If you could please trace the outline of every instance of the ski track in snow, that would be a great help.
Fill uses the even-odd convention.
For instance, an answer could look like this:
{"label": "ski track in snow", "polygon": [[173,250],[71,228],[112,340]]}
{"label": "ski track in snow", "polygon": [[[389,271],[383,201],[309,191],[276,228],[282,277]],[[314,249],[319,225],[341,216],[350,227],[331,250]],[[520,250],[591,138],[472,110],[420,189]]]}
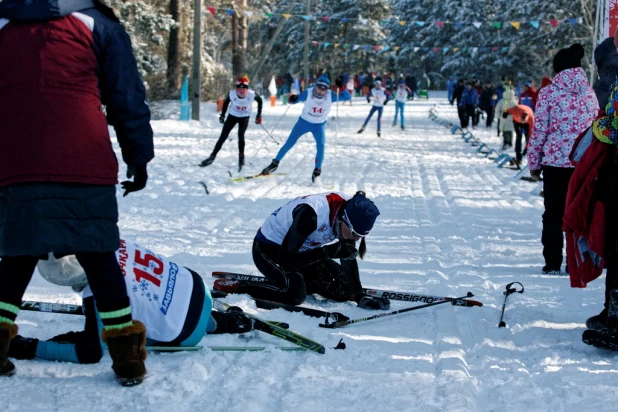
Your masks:
{"label": "ski track in snow", "polygon": [[[406,131],[391,127],[395,105],[385,106],[381,139],[375,135],[375,115],[363,134],[356,134],[370,107],[362,98],[339,107],[339,120],[334,120],[336,108],[331,111],[323,173],[317,184],[310,183],[316,147],[311,135],[303,136],[280,164],[281,176],[230,183],[228,171],[238,177],[235,129],[212,165],[203,169],[196,165],[210,153],[221,130],[212,104],[202,104],[202,122],[154,121],[156,157],[149,167],[150,178],[147,189],[119,200],[121,230],[126,237],[201,273],[209,286],[213,270],[259,274],[252,264],[251,245],[256,231],[270,212],[296,196],[333,190],[350,194],[364,189],[382,211],[368,242],[368,257],[360,263],[362,284],[376,288],[460,297],[470,290],[485,307],[463,308],[444,305],[333,330],[318,328],[319,320],[295,313],[258,310],[247,296],[232,296],[227,301],[263,318],[288,322],[293,330],[326,345],[326,355],[270,350],[263,352],[222,352],[150,353],[147,363],[149,377],[137,388],[121,388],[113,380],[108,355],[98,365],[79,365],[37,361],[15,361],[19,373],[12,378],[0,378],[0,389],[9,411],[140,411],[168,409],[178,411],[444,411],[586,411],[613,410],[618,398],[614,386],[618,373],[615,354],[584,345],[580,340],[586,318],[601,311],[604,279],[597,280],[584,289],[571,289],[567,276],[541,276],[542,259],[540,238],[543,203],[536,184],[513,179],[515,170],[501,169],[448,129],[428,119],[428,110],[438,104],[439,117],[457,122],[456,110],[447,104],[444,93],[434,92],[431,99],[406,104]],[[84,326],[82,317],[21,311],[18,320],[21,334],[45,339]],[[251,123],[246,135],[246,166],[240,175],[258,174],[280,150],[261,128]],[[45,283],[37,274],[27,292],[26,299],[76,303],[80,300],[70,290]],[[201,345],[282,346],[291,344],[260,332],[248,341],[233,335],[204,337]],[[306,305],[344,313],[353,318],[369,315],[349,303],[322,303],[310,298]],[[505,317],[507,328],[497,328],[506,283],[522,281],[526,293],[509,296]],[[272,135],[283,143],[302,109],[292,106]],[[177,119],[178,103],[170,102],[152,105],[158,118]],[[264,126],[270,131],[287,107],[264,107]],[[495,149],[500,147],[494,129],[479,128],[472,133]],[[408,307],[411,303],[391,301],[392,310]],[[331,350],[343,337],[347,350]],[[207,195],[198,182],[205,181],[211,194]]]}

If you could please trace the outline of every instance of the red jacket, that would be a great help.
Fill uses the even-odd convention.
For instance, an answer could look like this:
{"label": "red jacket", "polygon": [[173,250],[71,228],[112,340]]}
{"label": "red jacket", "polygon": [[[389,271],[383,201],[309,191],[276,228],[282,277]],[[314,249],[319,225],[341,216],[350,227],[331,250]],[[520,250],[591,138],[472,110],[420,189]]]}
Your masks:
{"label": "red jacket", "polygon": [[586,241],[588,249],[603,258],[606,250],[606,218],[608,213],[616,212],[606,210],[606,205],[597,198],[597,178],[601,169],[606,162],[613,162],[616,156],[616,150],[614,146],[603,143],[593,137],[592,142],[575,168],[569,184],[563,221],[563,230],[566,234],[567,257],[571,286],[575,288],[585,288],[587,283],[599,277],[602,272],[604,264],[603,259],[597,267],[587,251],[582,252],[579,242],[581,238]]}

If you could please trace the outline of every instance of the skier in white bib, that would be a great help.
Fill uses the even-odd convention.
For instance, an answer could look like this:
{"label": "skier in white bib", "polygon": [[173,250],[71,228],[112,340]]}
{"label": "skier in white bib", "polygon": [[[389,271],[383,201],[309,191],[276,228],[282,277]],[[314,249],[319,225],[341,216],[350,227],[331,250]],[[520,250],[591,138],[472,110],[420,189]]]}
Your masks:
{"label": "skier in white bib", "polygon": [[[142,322],[147,328],[146,336],[148,345],[190,347],[198,344],[206,334],[231,333],[244,333],[252,330],[252,321],[236,311],[218,312],[213,310],[213,302],[210,292],[199,275],[190,269],[183,267],[136,244],[122,238],[116,255],[125,279],[126,289],[130,299],[133,318]],[[72,287],[76,290],[83,290],[82,307],[86,318],[84,331],[64,333],[46,341],[18,336],[10,342],[9,356],[18,359],[39,359],[87,364],[100,362],[105,347],[100,337],[102,324],[84,271],[73,254],[57,259],[51,255],[48,260],[39,260],[38,269],[42,277],[52,283]]]}
{"label": "skier in white bib", "polygon": [[404,79],[400,79],[398,86],[395,92],[395,100],[396,108],[395,115],[392,126],[396,127],[397,123],[397,119],[400,112],[401,120],[401,129],[405,131],[405,124],[404,115],[406,102],[408,93],[411,93],[411,89],[406,86]]}
{"label": "skier in white bib", "polygon": [[303,112],[291,132],[287,140],[269,166],[264,169],[261,174],[266,175],[271,173],[278,168],[279,163],[302,135],[311,132],[316,142],[316,147],[317,151],[315,161],[315,167],[312,176],[312,181],[321,174],[321,170],[324,157],[325,135],[325,124],[333,102],[351,100],[351,94],[342,87],[344,83],[338,78],[335,83],[340,92],[339,94],[329,90],[330,84],[330,79],[325,75],[321,75],[318,80],[315,87],[310,88],[304,91],[299,95],[291,95],[288,100],[290,104],[295,104],[299,102],[305,102]]}
{"label": "skier in white bib", "polygon": [[[356,301],[361,308],[376,309],[389,309],[389,299],[364,295],[362,288],[356,256],[364,257],[366,251],[365,240],[380,213],[374,203],[366,197],[364,192],[357,192],[353,197],[340,193],[331,192],[300,197],[292,200],[272,213],[257,232],[253,245],[253,260],[258,270],[267,278],[267,282],[250,282],[225,279],[216,279],[213,289],[230,293],[246,293],[255,298],[295,305],[301,304],[308,294],[316,293],[326,298],[338,301]],[[360,247],[356,249],[356,241],[360,241]]]}
{"label": "skier in white bib", "polygon": [[[257,102],[258,108],[255,123],[259,125],[262,121],[261,115],[262,111],[262,98],[252,90],[249,90],[249,81],[246,77],[242,77],[236,80],[236,88],[228,93],[224,102],[222,111],[219,119],[220,123],[224,125],[220,136],[210,156],[201,162],[200,167],[208,166],[213,163],[224,142],[225,142],[233,128],[238,124],[238,139],[239,161],[238,171],[240,172],[245,163],[244,153],[245,143],[245,132],[248,127],[250,115],[252,111],[252,102]],[[225,120],[226,111],[229,114]]]}
{"label": "skier in white bib", "polygon": [[369,114],[365,120],[361,128],[358,132],[359,134],[363,132],[368,123],[375,112],[378,112],[377,123],[377,134],[379,138],[381,135],[381,119],[384,107],[388,102],[390,98],[390,93],[383,88],[380,80],[375,80],[374,87],[371,91],[368,97],[368,101],[372,99],[373,104]]}

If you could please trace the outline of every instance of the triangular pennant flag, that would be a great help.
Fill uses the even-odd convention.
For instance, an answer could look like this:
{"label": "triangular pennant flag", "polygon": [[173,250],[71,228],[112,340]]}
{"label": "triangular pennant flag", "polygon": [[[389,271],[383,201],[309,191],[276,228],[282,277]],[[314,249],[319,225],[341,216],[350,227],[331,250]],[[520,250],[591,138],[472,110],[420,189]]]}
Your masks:
{"label": "triangular pennant flag", "polygon": [[478,47],[474,47],[470,49],[473,51],[471,52],[475,52],[474,53],[478,51]]}
{"label": "triangular pennant flag", "polygon": [[373,50],[376,51],[380,50],[381,46],[377,45],[373,47]]}
{"label": "triangular pennant flag", "polygon": [[553,27],[557,27],[559,23],[558,20],[549,20],[549,22]]}
{"label": "triangular pennant flag", "polygon": [[334,46],[336,48],[338,48],[340,44],[339,43],[335,43]]}
{"label": "triangular pennant flag", "polygon": [[252,11],[245,11],[246,16],[247,15],[249,19],[253,17],[252,16],[254,12]]}
{"label": "triangular pennant flag", "polygon": [[232,9],[226,9],[226,11],[229,16],[233,16],[234,14],[234,10]]}
{"label": "triangular pennant flag", "polygon": [[413,50],[414,52],[418,52],[420,48],[418,47],[414,47]]}
{"label": "triangular pennant flag", "polygon": [[350,44],[344,44],[344,49],[348,49],[352,46]]}
{"label": "triangular pennant flag", "polygon": [[462,50],[463,53],[464,51],[464,53],[468,51],[468,47],[464,47]]}
{"label": "triangular pennant flag", "polygon": [[418,26],[423,27],[425,24],[425,22],[421,21],[417,21],[415,22]]}
{"label": "triangular pennant flag", "polygon": [[354,45],[353,48],[353,50],[356,50],[360,48],[360,45]]}
{"label": "triangular pennant flag", "polygon": [[341,19],[342,23],[348,23],[349,21],[349,19],[347,18],[343,18]]}
{"label": "triangular pennant flag", "polygon": [[319,42],[315,41],[312,41],[312,44],[317,47],[318,45],[319,47]]}
{"label": "triangular pennant flag", "polygon": [[400,48],[400,46],[396,46],[393,48],[396,53]]}
{"label": "triangular pennant flag", "polygon": [[434,47],[433,50],[434,53],[436,53],[440,50],[439,49],[438,47]]}
{"label": "triangular pennant flag", "polygon": [[329,21],[329,17],[325,16],[321,17],[321,18],[324,22],[328,22]]}
{"label": "triangular pennant flag", "polygon": [[382,50],[385,52],[391,49],[391,47],[389,46],[384,46]]}
{"label": "triangular pennant flag", "polygon": [[509,48],[507,47],[502,47],[502,52],[507,52]]}
{"label": "triangular pennant flag", "polygon": [[440,21],[434,22],[437,23],[435,24],[442,28],[443,26],[444,28],[444,22]]}
{"label": "triangular pennant flag", "polygon": [[325,42],[324,44],[324,48],[326,48],[332,43]]}
{"label": "triangular pennant flag", "polygon": [[498,29],[500,29],[502,27],[502,23],[500,22],[492,22],[492,26]]}
{"label": "triangular pennant flag", "polygon": [[520,22],[512,22],[510,23],[515,29],[519,30],[520,28]]}
{"label": "triangular pennant flag", "polygon": [[431,49],[428,47],[423,47],[423,51],[426,52],[427,52]]}
{"label": "triangular pennant flag", "polygon": [[530,23],[534,28],[538,29],[540,24],[539,25],[539,21],[530,21]]}
{"label": "triangular pennant flag", "polygon": [[302,15],[301,16],[301,17],[303,20],[308,21],[313,20],[313,17],[312,16]]}
{"label": "triangular pennant flag", "polygon": [[398,22],[401,26],[405,26],[406,22],[407,21],[400,21],[402,20],[398,21]]}
{"label": "triangular pennant flag", "polygon": [[487,51],[487,48],[482,48],[479,50],[483,53]]}
{"label": "triangular pennant flag", "polygon": [[569,18],[568,21],[570,24],[574,25],[578,24],[578,22],[576,18]]}
{"label": "triangular pennant flag", "polygon": [[285,13],[286,14],[282,14],[283,17],[287,19],[288,19],[293,15],[289,14]]}
{"label": "triangular pennant flag", "polygon": [[273,15],[273,13],[264,13],[264,14],[267,18],[271,18]]}
{"label": "triangular pennant flag", "polygon": [[480,26],[483,24],[480,22],[473,22],[473,24],[477,29],[481,27]]}
{"label": "triangular pennant flag", "polygon": [[207,7],[207,10],[213,15],[217,14],[216,13],[216,11],[214,7]]}
{"label": "triangular pennant flag", "polygon": [[493,47],[492,50],[493,51],[495,52],[499,50],[499,48],[497,47]]}
{"label": "triangular pennant flag", "polygon": [[446,53],[451,49],[448,47],[444,47],[443,50],[444,53]]}
{"label": "triangular pennant flag", "polygon": [[380,24],[384,25],[388,23],[388,20],[384,19],[385,20],[380,20]]}
{"label": "triangular pennant flag", "polygon": [[359,17],[360,24],[361,23],[366,25],[368,23],[368,19],[361,18]]}
{"label": "triangular pennant flag", "polygon": [[460,50],[460,48],[456,47],[454,49],[453,47],[453,52],[456,52]]}
{"label": "triangular pennant flag", "polygon": [[463,27],[463,23],[461,22],[456,22],[455,24],[457,28],[461,29]]}

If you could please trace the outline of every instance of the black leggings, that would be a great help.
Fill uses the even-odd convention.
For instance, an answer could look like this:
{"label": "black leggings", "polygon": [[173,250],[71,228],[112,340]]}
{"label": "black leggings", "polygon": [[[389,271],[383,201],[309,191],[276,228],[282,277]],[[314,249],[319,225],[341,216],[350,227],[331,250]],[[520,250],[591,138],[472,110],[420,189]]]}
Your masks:
{"label": "black leggings", "polygon": [[[128,298],[124,278],[114,252],[82,252],[76,253],[76,258],[84,269],[90,286],[97,303],[107,304]],[[2,287],[0,291],[0,300],[20,307],[22,298],[35,270],[39,257],[31,256],[12,256],[3,258],[0,262],[0,283]]]}
{"label": "black leggings", "polygon": [[342,261],[343,265],[329,259],[294,270],[284,270],[276,262],[280,247],[279,245],[272,245],[261,242],[256,238],[253,244],[253,260],[259,271],[267,278],[267,282],[245,284],[238,288],[237,293],[246,293],[256,298],[288,304],[299,305],[306,299],[307,294],[317,293],[326,298],[341,301],[354,300],[356,295],[362,292],[356,260]]}
{"label": "black leggings", "polygon": [[216,156],[221,149],[224,143],[228,137],[230,133],[236,124],[238,124],[238,144],[239,154],[244,156],[245,140],[245,132],[247,129],[249,121],[249,117],[237,117],[228,114],[227,118],[225,122],[220,136],[211,155]]}

